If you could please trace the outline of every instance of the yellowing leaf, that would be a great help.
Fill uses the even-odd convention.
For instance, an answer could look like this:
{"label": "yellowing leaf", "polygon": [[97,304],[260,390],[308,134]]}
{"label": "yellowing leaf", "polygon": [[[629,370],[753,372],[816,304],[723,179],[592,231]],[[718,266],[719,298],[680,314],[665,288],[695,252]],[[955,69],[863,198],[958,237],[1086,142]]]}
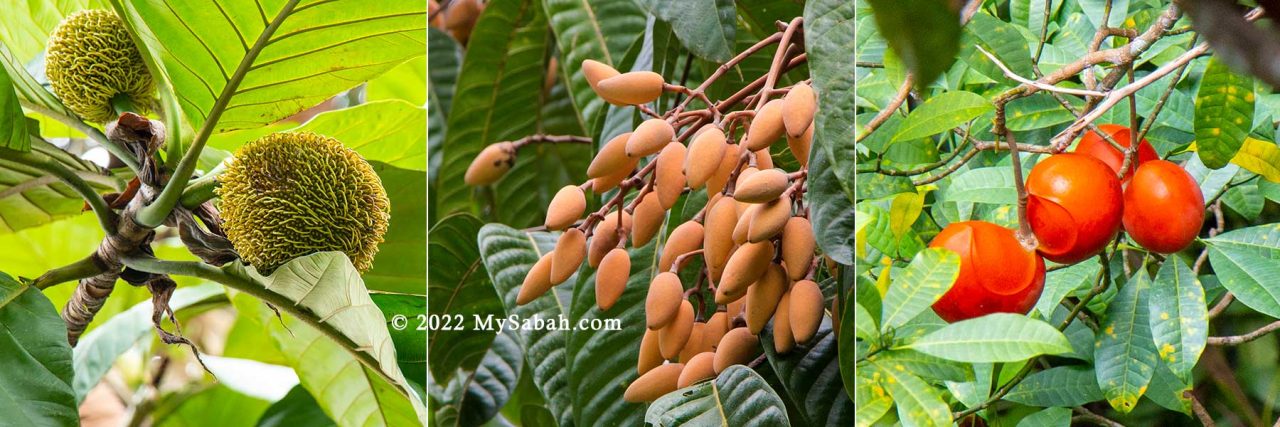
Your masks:
{"label": "yellowing leaf", "polygon": [[1280,147],[1274,143],[1253,138],[1246,138],[1241,148],[1230,161],[1245,169],[1258,174],[1271,182],[1280,182]]}

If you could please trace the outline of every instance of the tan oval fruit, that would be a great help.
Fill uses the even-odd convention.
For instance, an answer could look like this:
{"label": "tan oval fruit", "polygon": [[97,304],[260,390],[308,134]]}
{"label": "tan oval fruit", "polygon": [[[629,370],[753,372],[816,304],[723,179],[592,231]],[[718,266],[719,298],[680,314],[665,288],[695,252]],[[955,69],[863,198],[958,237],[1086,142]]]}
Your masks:
{"label": "tan oval fruit", "polygon": [[657,163],[655,167],[656,181],[655,191],[664,210],[672,208],[679,199],[685,188],[686,180],[683,169],[683,163],[687,151],[684,145],[678,142],[670,142],[661,151],[656,159]]}
{"label": "tan oval fruit", "polygon": [[731,236],[733,243],[739,245],[747,243],[748,233],[750,225],[761,205],[753,205],[747,205],[745,210],[737,217],[739,217]]}
{"label": "tan oval fruit", "polygon": [[761,351],[758,337],[746,328],[734,328],[726,333],[719,344],[714,357],[714,371],[719,374],[732,365],[746,364],[752,361]]}
{"label": "tan oval fruit", "polygon": [[782,295],[787,289],[789,282],[782,267],[777,264],[770,264],[762,278],[749,287],[746,304],[746,316],[748,328],[753,334],[759,334],[774,315]]}
{"label": "tan oval fruit", "polygon": [[745,183],[748,178],[754,175],[760,171],[757,167],[751,166],[747,166],[740,171],[736,178],[734,187],[734,191]]}
{"label": "tan oval fruit", "polygon": [[702,322],[694,322],[687,341],[684,345],[678,356],[677,361],[681,363],[686,363],[695,355],[704,351],[703,346],[703,339],[707,325]]}
{"label": "tan oval fruit", "polygon": [[642,375],[629,385],[623,396],[625,401],[634,403],[651,402],[666,394],[677,390],[678,379],[684,367],[682,363],[660,365]]}
{"label": "tan oval fruit", "polygon": [[[620,244],[621,238],[618,232],[619,220],[619,211],[613,211],[608,214],[595,226],[590,243],[588,254],[588,265],[593,268],[598,267],[605,255]],[[632,216],[624,211],[621,211],[621,218],[622,234],[627,234],[632,226]]]}
{"label": "tan oval fruit", "polygon": [[745,294],[748,286],[758,280],[763,274],[774,254],[774,247],[771,241],[763,241],[763,242],[743,244],[729,259],[717,290],[716,300],[717,304],[726,304],[732,300],[721,300],[719,293],[723,292],[726,297],[736,299]]}
{"label": "tan oval fruit", "polygon": [[676,384],[678,389],[687,387],[703,380],[715,378],[716,374],[714,367],[715,354],[711,352],[700,352],[689,359],[681,373]]}
{"label": "tan oval fruit", "polygon": [[703,244],[704,252],[703,256],[709,271],[709,275],[713,283],[718,283],[729,256],[733,252],[734,242],[732,238],[732,233],[738,222],[734,200],[725,197],[716,201],[707,212],[704,218],[705,223],[704,240]]}
{"label": "tan oval fruit", "polygon": [[768,102],[758,110],[752,120],[746,138],[745,148],[754,152],[768,147],[785,133],[782,116],[783,103],[782,99],[775,99]]}
{"label": "tan oval fruit", "polygon": [[626,147],[629,139],[633,132],[627,132],[618,135],[609,140],[599,151],[588,166],[587,173],[587,177],[596,178],[615,175],[619,169],[628,164],[631,160],[626,154]]}
{"label": "tan oval fruit", "polygon": [[615,188],[623,181],[629,177],[639,159],[633,159],[622,166],[610,175],[591,179],[591,189],[594,194],[602,194]]}
{"label": "tan oval fruit", "polygon": [[825,305],[822,292],[817,283],[810,280],[801,280],[794,285],[790,291],[788,317],[793,338],[798,343],[806,343],[813,338],[820,326],[823,318]]}
{"label": "tan oval fruit", "polygon": [[643,375],[656,367],[661,366],[664,362],[659,347],[658,330],[646,329],[642,338],[638,355],[637,370],[639,375]]}
{"label": "tan oval fruit", "polygon": [[706,183],[706,187],[708,194],[715,193],[719,193],[723,191],[729,179],[739,163],[741,155],[741,147],[735,144],[726,145],[726,149],[716,170],[708,179]]}
{"label": "tan oval fruit", "polygon": [[648,71],[634,71],[620,74],[600,81],[595,89],[598,94],[607,101],[614,105],[637,105],[652,102],[662,95],[665,79],[659,74]]}
{"label": "tan oval fruit", "polygon": [[518,305],[524,305],[543,295],[553,286],[551,280],[552,253],[547,253],[542,256],[531,268],[527,274],[519,290],[516,301]]}
{"label": "tan oval fruit", "polygon": [[608,252],[601,261],[595,277],[596,282],[595,287],[597,306],[602,311],[607,311],[614,305],[623,293],[630,277],[631,263],[629,254],[625,249],[615,248]]}
{"label": "tan oval fruit", "polygon": [[631,246],[637,248],[642,247],[652,240],[652,239],[660,229],[665,217],[666,211],[661,205],[656,194],[651,192],[645,195],[633,212],[633,226],[631,230]]}
{"label": "tan oval fruit", "polygon": [[695,189],[703,187],[719,167],[727,149],[726,136],[723,130],[712,124],[707,124],[693,138],[688,148],[684,168],[688,186]]}
{"label": "tan oval fruit", "polygon": [[563,230],[582,217],[586,208],[586,200],[584,191],[577,185],[567,185],[559,190],[549,204],[544,225],[550,230]]}
{"label": "tan oval fruit", "polygon": [[675,138],[673,126],[665,120],[660,118],[651,118],[643,122],[637,127],[628,140],[625,150],[626,156],[634,158],[647,156],[657,153],[669,144]]}
{"label": "tan oval fruit", "polygon": [[791,217],[792,209],[790,197],[785,195],[773,201],[759,206],[751,219],[747,236],[747,241],[753,243],[768,240],[782,232],[783,228]]}
{"label": "tan oval fruit", "polygon": [[663,358],[669,360],[677,358],[688,342],[693,328],[695,314],[691,303],[687,300],[682,300],[675,318],[667,325],[659,330],[659,344]]}
{"label": "tan oval fruit", "polygon": [[754,152],[757,167],[761,169],[769,169],[774,168],[774,164],[773,160],[772,155],[768,149],[764,149]]}
{"label": "tan oval fruit", "polygon": [[799,137],[806,132],[813,121],[817,106],[817,98],[811,86],[805,82],[794,85],[783,99],[783,122],[787,135],[791,137]]}
{"label": "tan oval fruit", "polygon": [[669,272],[662,272],[651,281],[645,304],[646,324],[649,329],[657,330],[666,327],[675,320],[681,309],[684,290],[679,278],[676,274]]}
{"label": "tan oval fruit", "polygon": [[582,70],[591,88],[598,91],[597,87],[600,81],[620,75],[619,71],[608,65],[591,59],[587,59],[582,62]]}
{"label": "tan oval fruit", "polygon": [[806,218],[797,216],[789,218],[783,229],[781,241],[781,256],[791,281],[799,280],[805,277],[811,267],[816,247],[816,243],[811,224]]}
{"label": "tan oval fruit", "polygon": [[793,156],[799,163],[803,167],[807,168],[814,128],[816,126],[810,125],[804,133],[798,137],[787,136],[787,140],[788,148]]}
{"label": "tan oval fruit", "polygon": [[565,282],[578,270],[587,254],[587,244],[585,234],[579,228],[571,228],[561,235],[553,252],[553,259],[551,273],[551,282],[557,285]]}
{"label": "tan oval fruit", "polygon": [[779,353],[784,354],[790,352],[794,348],[796,341],[793,335],[790,320],[790,305],[791,293],[787,292],[781,298],[778,309],[774,316],[773,329],[774,348]]}
{"label": "tan oval fruit", "polygon": [[700,248],[704,238],[704,228],[702,224],[692,220],[684,223],[677,227],[671,234],[665,244],[659,262],[659,271],[664,272],[669,271],[677,257],[695,251]]}
{"label": "tan oval fruit", "polygon": [[715,351],[721,339],[730,328],[730,320],[727,312],[716,312],[707,320],[702,339],[702,351]]}
{"label": "tan oval fruit", "polygon": [[776,199],[787,189],[789,181],[788,174],[780,169],[765,169],[750,175],[744,179],[740,183],[734,190],[734,198],[739,201],[749,203],[765,203]]}
{"label": "tan oval fruit", "polygon": [[476,186],[486,185],[494,183],[509,171],[515,162],[516,148],[512,142],[500,142],[489,145],[480,152],[469,166],[464,176],[464,181],[467,185]]}

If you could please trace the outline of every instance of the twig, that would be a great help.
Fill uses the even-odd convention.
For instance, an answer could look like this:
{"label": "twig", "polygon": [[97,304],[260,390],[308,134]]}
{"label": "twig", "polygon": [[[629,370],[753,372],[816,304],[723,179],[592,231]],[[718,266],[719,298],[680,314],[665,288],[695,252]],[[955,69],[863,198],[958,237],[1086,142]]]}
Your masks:
{"label": "twig", "polygon": [[1208,337],[1208,344],[1212,345],[1227,346],[1233,346],[1243,344],[1257,339],[1280,328],[1280,321],[1276,321],[1248,333],[1241,335],[1232,336]]}
{"label": "twig", "polygon": [[979,45],[974,45],[978,50],[1000,68],[1006,76],[1025,85],[1031,86],[1041,90],[1080,96],[1105,96],[1106,94],[1102,92],[1091,90],[1065,88],[1056,86],[1046,83],[1035,81],[1019,76],[1011,70],[1002,62]]}

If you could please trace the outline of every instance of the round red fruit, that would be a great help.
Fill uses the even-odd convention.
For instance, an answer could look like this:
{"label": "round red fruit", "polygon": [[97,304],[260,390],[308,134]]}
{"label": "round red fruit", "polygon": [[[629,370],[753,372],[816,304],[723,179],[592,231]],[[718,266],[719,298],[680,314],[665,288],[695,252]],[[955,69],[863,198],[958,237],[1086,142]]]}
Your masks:
{"label": "round red fruit", "polygon": [[1125,229],[1133,240],[1150,251],[1165,254],[1177,252],[1189,246],[1199,233],[1203,224],[1205,214],[1204,199],[1198,184],[1192,176],[1176,164],[1162,159],[1145,163],[1139,167],[1124,193],[1125,208],[1123,222]]}
{"label": "round red fruit", "polygon": [[[1123,164],[1124,154],[1095,131],[1088,131],[1081,139],[1074,152],[1092,157],[1101,161],[1111,168],[1114,173],[1118,173]],[[1159,159],[1158,155],[1150,143],[1144,137],[1139,144],[1136,160],[1125,175],[1125,183],[1132,178],[1135,169],[1145,162]],[[1131,145],[1133,134],[1131,130],[1127,127],[1115,124],[1104,124],[1097,127],[1111,137],[1119,145],[1128,149]]]}
{"label": "round red fruit", "polygon": [[1074,264],[1097,254],[1117,235],[1121,224],[1123,205],[1122,186],[1112,170],[1105,164],[1091,157],[1068,153],[1050,156],[1036,165],[1031,171],[1027,180],[1028,203],[1027,212],[1031,227],[1039,243],[1038,251],[1045,258],[1058,263]]}
{"label": "round red fruit", "polygon": [[976,221],[968,221],[949,224],[930,242],[929,247],[942,247],[958,253],[960,260],[960,271],[952,287],[933,306],[934,311],[946,321],[953,322],[978,317],[995,312],[1026,313],[1035,303],[1043,290],[1045,277],[1045,267],[1043,259],[1033,251],[1025,249],[1019,242],[1013,231],[988,222]]}

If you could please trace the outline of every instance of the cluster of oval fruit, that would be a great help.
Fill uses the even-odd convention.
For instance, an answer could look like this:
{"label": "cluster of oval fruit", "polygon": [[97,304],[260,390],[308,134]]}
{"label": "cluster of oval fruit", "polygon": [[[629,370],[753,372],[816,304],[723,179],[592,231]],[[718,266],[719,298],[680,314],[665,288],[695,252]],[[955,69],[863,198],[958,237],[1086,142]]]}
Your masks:
{"label": "cluster of oval fruit", "polygon": [[[803,81],[785,89],[786,96],[763,103],[753,112],[740,141],[735,144],[722,123],[706,123],[689,136],[687,148],[677,135],[677,126],[697,125],[662,117],[652,118],[605,143],[588,167],[586,184],[564,186],[550,201],[545,225],[548,230],[564,230],[555,247],[534,264],[520,288],[516,303],[526,304],[569,279],[584,262],[597,269],[594,282],[598,309],[609,311],[625,290],[632,268],[626,242],[637,249],[653,240],[682,193],[706,189],[708,202],[692,219],[675,227],[664,243],[645,301],[646,327],[637,364],[640,377],[627,388],[623,398],[633,402],[652,401],[666,393],[715,376],[730,365],[750,363],[761,351],[759,336],[772,319],[774,346],[783,353],[814,338],[822,322],[825,308],[824,295],[814,279],[816,243],[802,200],[817,100],[814,90]],[[650,72],[619,72],[604,64],[589,60],[583,62],[583,71],[598,96],[615,106],[651,103],[669,89],[661,75]],[[507,141],[486,147],[468,169],[466,182],[478,186],[496,181],[514,162],[516,147]],[[794,173],[775,168],[768,148],[783,137],[802,168]],[[696,255],[704,259],[707,288],[701,282],[687,290],[678,273]],[[620,187],[600,211],[586,215],[586,190],[600,195]],[[714,304],[705,304],[703,290],[714,290]],[[634,188],[640,190],[628,204],[623,197]],[[638,169],[643,159],[652,156],[651,161]]]}
{"label": "cluster of oval fruit", "polygon": [[[1133,241],[1152,252],[1167,254],[1183,250],[1195,240],[1204,222],[1204,198],[1195,179],[1175,163],[1160,159],[1145,138],[1139,144],[1131,167],[1119,178],[1125,154],[1092,130],[1082,138],[1074,152],[1052,155],[1035,165],[1026,179],[1027,218],[1039,245],[1033,252],[1021,245],[1014,231],[987,222],[969,221],[950,224],[930,242],[929,247],[946,247],[961,256],[960,272],[952,288],[933,305],[934,311],[945,320],[952,322],[996,312],[1025,313],[1034,305],[1043,288],[1045,277],[1044,258],[1062,264],[1074,264],[1099,254],[1122,228]],[[1131,148],[1132,131],[1126,127],[1108,124],[1098,127],[1126,150]]]}

